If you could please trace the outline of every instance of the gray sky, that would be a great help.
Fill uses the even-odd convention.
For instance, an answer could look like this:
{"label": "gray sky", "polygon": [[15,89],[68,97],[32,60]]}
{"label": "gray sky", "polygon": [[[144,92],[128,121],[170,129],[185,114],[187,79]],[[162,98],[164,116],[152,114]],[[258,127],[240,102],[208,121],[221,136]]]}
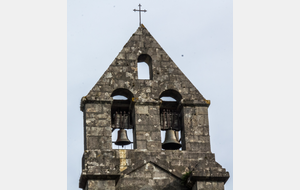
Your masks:
{"label": "gray sky", "polygon": [[[73,1],[55,0],[49,1],[16,0],[12,1],[0,1],[0,53],[1,119],[0,145],[1,155],[2,189],[41,189],[45,190],[62,189],[77,189],[81,166],[80,162],[83,149],[82,114],[79,110],[80,97],[86,95],[138,27],[138,14],[132,11],[140,2],[148,12],[143,15],[143,23],[172,59],[206,98],[212,101],[209,111],[210,131],[212,150],[216,155],[216,160],[231,173],[231,177],[226,185],[226,190],[231,190],[233,178],[232,167],[232,74],[232,2],[222,1],[153,1],[149,3],[145,1],[126,3],[111,0],[108,4],[97,5],[98,1]],[[234,65],[234,177],[234,189],[250,190],[257,189],[292,189],[299,186],[299,134],[300,121],[299,116],[300,99],[299,82],[300,47],[299,0],[274,1],[262,0],[258,1],[234,1]]]}
{"label": "gray sky", "polygon": [[197,0],[183,1],[123,1],[119,0],[113,1],[99,1],[93,0],[89,1],[69,0],[68,5],[68,132],[68,190],[78,189],[78,182],[81,171],[81,159],[83,152],[83,115],[79,108],[80,99],[88,93],[109,66],[138,27],[139,21],[138,13],[132,10],[137,9],[139,2],[147,12],[142,14],[142,22],[148,30],[166,52],[206,99],[211,100],[209,111],[210,135],[212,152],[215,153],[216,161],[229,171],[230,177],[225,186],[225,190],[233,190],[233,166],[233,134],[232,130],[233,120],[232,110],[233,106],[232,98],[233,88],[232,53],[233,35],[232,1],[226,0],[201,1]]}

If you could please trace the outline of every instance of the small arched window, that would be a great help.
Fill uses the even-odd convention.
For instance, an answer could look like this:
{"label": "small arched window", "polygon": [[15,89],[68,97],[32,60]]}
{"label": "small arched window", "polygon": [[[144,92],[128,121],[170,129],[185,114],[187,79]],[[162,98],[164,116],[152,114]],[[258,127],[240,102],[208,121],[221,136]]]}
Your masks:
{"label": "small arched window", "polygon": [[149,66],[148,65],[146,62],[138,62],[138,66],[137,64],[138,70],[138,79],[144,79],[149,80],[150,78]]}
{"label": "small arched window", "polygon": [[138,79],[151,80],[153,79],[152,64],[152,58],[147,54],[141,54],[138,58],[137,66],[138,70]]}

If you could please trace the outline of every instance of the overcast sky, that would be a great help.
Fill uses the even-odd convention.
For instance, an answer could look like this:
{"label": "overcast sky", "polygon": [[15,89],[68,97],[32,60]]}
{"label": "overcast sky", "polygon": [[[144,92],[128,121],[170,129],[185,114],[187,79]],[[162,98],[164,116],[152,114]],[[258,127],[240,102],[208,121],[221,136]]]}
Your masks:
{"label": "overcast sky", "polygon": [[104,1],[92,0],[88,1],[70,0],[68,4],[68,130],[68,190],[78,189],[78,182],[81,171],[81,159],[83,152],[83,114],[79,109],[80,98],[88,93],[122,49],[131,36],[137,29],[139,25],[139,14],[133,11],[140,3],[147,12],[142,14],[142,22],[148,30],[166,52],[206,99],[211,100],[211,105],[209,109],[209,115],[211,146],[212,152],[215,153],[216,161],[229,171],[230,177],[225,186],[225,190],[233,190],[233,166],[233,134],[232,130],[233,120],[232,110],[233,106],[232,96],[233,90],[233,70],[232,66],[233,58],[232,46],[233,42],[233,35],[232,0],[201,1],[197,0],[184,1],[180,0],[176,1]]}
{"label": "overcast sky", "polygon": [[[111,0],[107,3],[96,1],[74,1],[54,0],[48,1],[22,0],[0,1],[0,51],[1,123],[0,142],[1,158],[2,189],[41,189],[45,190],[62,189],[78,189],[78,182],[81,170],[81,159],[83,152],[83,127],[82,114],[79,110],[80,98],[87,94],[138,27],[138,13],[132,11],[141,3],[143,9],[147,9],[142,18],[144,24],[157,41],[206,99],[212,100],[209,112],[211,147],[217,161],[230,172],[231,177],[225,186],[225,190],[232,190],[233,175],[235,190],[271,189],[294,189],[298,187],[300,164],[299,143],[299,114],[300,100],[299,81],[300,49],[299,0],[274,1],[263,0],[255,1],[234,1],[234,28],[232,24],[232,1],[150,1],[130,1],[125,3]],[[232,124],[234,129],[234,156],[232,160]],[[233,68],[234,103],[232,103],[232,61]],[[234,107],[234,122],[232,123],[232,104]],[[232,60],[232,26],[233,30],[233,56]],[[231,168],[234,159],[234,173]]]}

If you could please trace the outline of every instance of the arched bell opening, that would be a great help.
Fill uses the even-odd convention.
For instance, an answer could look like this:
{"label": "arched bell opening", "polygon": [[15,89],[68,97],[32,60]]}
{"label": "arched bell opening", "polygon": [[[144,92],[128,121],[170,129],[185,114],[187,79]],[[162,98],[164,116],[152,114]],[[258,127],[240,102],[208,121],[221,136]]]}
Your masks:
{"label": "arched bell opening", "polygon": [[133,121],[133,115],[135,114],[131,113],[134,111],[132,101],[133,95],[129,90],[121,88],[114,90],[111,96],[113,98],[113,102],[111,108],[111,124],[112,132],[112,148],[115,149],[133,149],[133,143],[135,139],[133,135],[133,130],[134,126]]}
{"label": "arched bell opening", "polygon": [[170,89],[170,90],[163,91],[159,97],[162,101],[161,105],[160,106],[160,119],[161,133],[162,149],[167,150],[176,150],[178,149],[183,150],[185,149],[183,145],[184,139],[183,137],[182,139],[183,124],[182,117],[182,106],[180,102],[182,98],[181,94],[178,92],[174,90]]}

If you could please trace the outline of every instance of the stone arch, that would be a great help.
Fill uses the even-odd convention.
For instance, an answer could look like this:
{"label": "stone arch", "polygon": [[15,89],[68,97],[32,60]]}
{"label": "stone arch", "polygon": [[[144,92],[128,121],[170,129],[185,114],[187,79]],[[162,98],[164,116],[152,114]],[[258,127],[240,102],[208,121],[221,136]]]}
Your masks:
{"label": "stone arch", "polygon": [[176,101],[176,102],[180,102],[182,98],[181,94],[177,91],[172,89],[169,89],[164,91],[160,94],[159,98],[166,96],[174,98]]}
{"label": "stone arch", "polygon": [[127,97],[130,102],[134,96],[132,92],[130,90],[123,88],[119,88],[117,89],[116,89],[112,92],[111,97],[118,95],[121,95]]}

